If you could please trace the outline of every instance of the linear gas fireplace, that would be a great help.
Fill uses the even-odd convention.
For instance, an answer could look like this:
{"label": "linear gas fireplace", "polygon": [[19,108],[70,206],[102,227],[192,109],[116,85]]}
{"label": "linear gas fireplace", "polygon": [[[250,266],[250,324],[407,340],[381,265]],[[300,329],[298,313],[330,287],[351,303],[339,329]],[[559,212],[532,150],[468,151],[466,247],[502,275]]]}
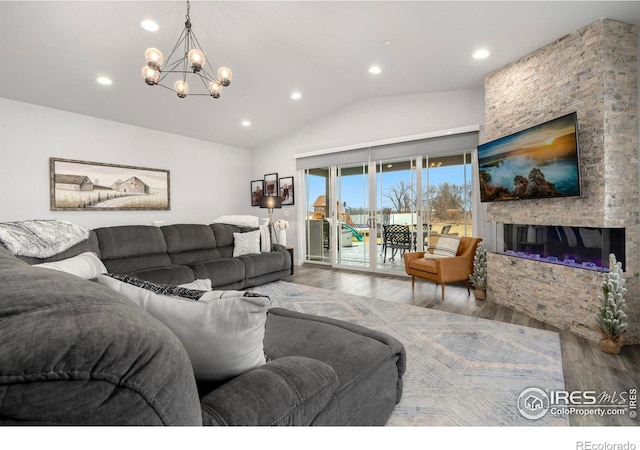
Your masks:
{"label": "linear gas fireplace", "polygon": [[[498,227],[497,235],[498,252],[504,255],[535,260],[542,262],[596,271],[608,271],[609,254],[614,253],[625,269],[625,228],[605,228],[544,225],[504,224]],[[499,236],[502,230],[503,236]]]}

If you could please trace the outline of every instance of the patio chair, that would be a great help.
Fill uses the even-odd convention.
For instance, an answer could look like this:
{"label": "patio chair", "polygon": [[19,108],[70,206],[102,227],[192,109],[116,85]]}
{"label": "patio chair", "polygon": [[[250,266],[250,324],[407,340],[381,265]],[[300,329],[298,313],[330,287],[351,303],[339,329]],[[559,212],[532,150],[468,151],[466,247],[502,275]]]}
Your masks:
{"label": "patio chair", "polygon": [[440,234],[444,235],[448,235],[452,227],[451,225],[444,225],[442,229],[440,233]]}
{"label": "patio chair", "polygon": [[412,236],[409,227],[406,225],[397,225],[383,225],[383,263],[386,262],[387,249],[391,249],[391,255],[390,260],[394,260],[395,255],[399,250],[403,255],[407,250],[411,250],[412,246]]}

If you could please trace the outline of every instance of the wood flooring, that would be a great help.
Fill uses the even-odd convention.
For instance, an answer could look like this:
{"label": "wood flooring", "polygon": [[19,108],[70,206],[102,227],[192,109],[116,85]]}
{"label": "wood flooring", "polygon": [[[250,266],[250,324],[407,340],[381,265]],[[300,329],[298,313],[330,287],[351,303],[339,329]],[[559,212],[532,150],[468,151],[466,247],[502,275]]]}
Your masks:
{"label": "wood flooring", "polygon": [[[611,395],[632,389],[640,390],[640,345],[623,346],[620,355],[614,356],[602,352],[599,347],[599,343],[591,342],[566,331],[558,329],[507,307],[493,303],[489,300],[480,301],[469,295],[464,285],[447,285],[444,302],[441,298],[441,287],[431,282],[416,279],[415,290],[411,289],[411,281],[408,276],[376,274],[354,270],[335,269],[328,266],[307,263],[295,268],[295,274],[286,278],[285,281],[362,296],[366,296],[399,303],[409,304],[422,307],[558,332],[560,336],[565,386],[566,391],[588,391],[605,392]],[[607,416],[601,417],[573,414],[569,416],[571,425],[584,426],[609,426],[613,425],[636,426],[640,425],[640,418],[631,419],[628,413],[620,416]]]}

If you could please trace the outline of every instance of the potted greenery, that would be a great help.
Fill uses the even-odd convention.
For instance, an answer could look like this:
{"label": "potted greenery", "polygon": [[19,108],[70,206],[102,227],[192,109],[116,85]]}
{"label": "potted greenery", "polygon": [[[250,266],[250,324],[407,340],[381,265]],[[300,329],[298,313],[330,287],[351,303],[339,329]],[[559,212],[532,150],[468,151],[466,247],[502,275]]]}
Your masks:
{"label": "potted greenery", "polygon": [[616,355],[619,354],[622,343],[622,334],[625,330],[627,326],[626,313],[626,303],[624,297],[627,290],[624,286],[625,281],[623,277],[622,265],[621,262],[617,262],[614,254],[610,254],[609,259],[609,272],[603,274],[603,279],[601,287],[603,295],[600,298],[600,304],[598,308],[597,321],[596,327],[602,336],[600,346],[602,351],[608,353]]}
{"label": "potted greenery", "polygon": [[478,243],[474,257],[473,272],[469,277],[469,280],[475,289],[474,295],[477,300],[484,300],[486,297],[487,273],[487,269],[486,250],[482,243]]}

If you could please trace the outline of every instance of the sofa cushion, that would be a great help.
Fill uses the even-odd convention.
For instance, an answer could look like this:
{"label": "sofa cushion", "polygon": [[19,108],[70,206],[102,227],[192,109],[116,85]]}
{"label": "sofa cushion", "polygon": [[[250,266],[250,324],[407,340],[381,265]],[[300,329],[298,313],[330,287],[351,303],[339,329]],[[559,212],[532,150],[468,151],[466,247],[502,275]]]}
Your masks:
{"label": "sofa cushion", "polygon": [[0,346],[0,424],[15,425],[198,425],[201,421],[200,406],[192,369],[183,346],[171,331],[125,298],[102,286],[62,272],[21,265],[0,270],[0,342],[10,344]]}
{"label": "sofa cushion", "polygon": [[34,265],[34,267],[46,268],[69,273],[84,279],[95,279],[99,274],[103,274],[108,271],[102,262],[94,252],[86,252],[79,255],[66,259],[58,261],[38,264]]}
{"label": "sofa cushion", "polygon": [[245,272],[245,265],[240,258],[223,258],[216,260],[193,264],[189,266],[192,269],[195,279],[206,278],[212,280],[212,287],[240,288],[244,288]]}
{"label": "sofa cushion", "polygon": [[338,386],[331,402],[314,421],[314,425],[332,425],[348,423],[352,425],[384,425],[402,395],[402,376],[406,369],[406,355],[403,345],[396,339],[384,333],[340,320],[306,314],[279,308],[272,308],[269,312],[265,337],[265,353],[272,361],[287,356],[302,356],[325,362],[335,370],[338,378]]}
{"label": "sofa cushion", "polygon": [[134,271],[147,268],[168,266],[172,264],[171,260],[167,252],[167,248],[162,231],[156,226],[134,225],[130,226],[120,226],[99,228],[95,230],[99,242],[101,258],[110,273],[130,273]]}
{"label": "sofa cushion", "polygon": [[178,224],[161,227],[167,246],[167,250],[173,264],[185,265],[217,259],[221,257],[217,247],[213,231],[208,225],[196,224]]}
{"label": "sofa cushion", "polygon": [[206,381],[224,381],[266,363],[263,344],[267,311],[271,303],[268,297],[237,291],[193,291],[198,300],[159,294],[127,279],[120,280],[102,274],[97,281],[124,295],[172,330],[184,345],[190,358],[196,377]]}
{"label": "sofa cushion", "polygon": [[233,257],[234,241],[233,233],[239,233],[245,231],[241,227],[233,225],[220,223],[212,223],[210,226],[214,234],[218,250],[222,258],[228,258]]}
{"label": "sofa cushion", "polygon": [[132,276],[147,281],[159,283],[173,284],[175,285],[189,283],[196,279],[194,272],[190,267],[181,265],[169,265],[167,266],[146,268],[138,270],[115,272],[110,273],[118,273]]}
{"label": "sofa cushion", "polygon": [[292,356],[280,358],[235,378],[212,392],[201,399],[203,414],[203,425],[238,425],[253,426],[294,425],[309,426],[318,414],[325,409],[338,385],[336,373],[328,364],[309,358]]}
{"label": "sofa cushion", "polygon": [[24,266],[28,265],[26,262],[13,255],[9,250],[0,243],[0,269],[9,267]]}
{"label": "sofa cushion", "polygon": [[251,279],[258,276],[284,270],[290,271],[291,265],[291,255],[286,251],[274,251],[276,252],[261,253],[253,255],[242,256],[238,258],[243,262],[245,269],[245,275],[246,279]]}

